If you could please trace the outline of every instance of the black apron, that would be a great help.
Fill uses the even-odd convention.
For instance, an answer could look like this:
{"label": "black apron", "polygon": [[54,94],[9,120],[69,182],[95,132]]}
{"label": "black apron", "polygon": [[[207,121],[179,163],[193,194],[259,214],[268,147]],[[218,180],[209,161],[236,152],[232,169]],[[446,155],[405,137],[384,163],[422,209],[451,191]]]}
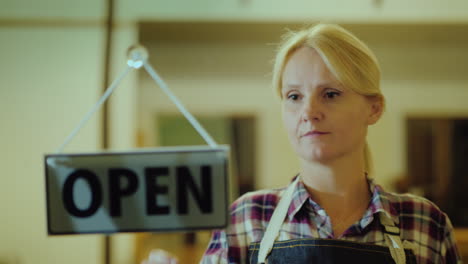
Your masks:
{"label": "black apron", "polygon": [[388,216],[383,213],[379,213],[380,221],[384,228],[384,235],[387,246],[333,239],[320,239],[308,238],[283,241],[275,241],[285,217],[292,199],[292,195],[296,185],[300,177],[297,177],[295,181],[286,189],[277,207],[274,212],[263,238],[261,242],[255,242],[250,245],[248,254],[249,262],[253,264],[260,263],[276,264],[277,263],[299,264],[310,263],[330,264],[341,263],[359,263],[365,264],[386,263],[409,264],[416,264],[416,257],[411,249],[404,249],[403,244],[399,236],[399,229]]}
{"label": "black apron", "polygon": [[[381,263],[395,263],[392,257],[388,247],[371,244],[354,242],[342,240],[324,239],[294,239],[296,240],[279,241],[275,243],[269,256],[266,263],[273,264],[285,263],[290,264],[318,263],[323,264],[348,263],[370,264]],[[249,263],[253,264],[257,264],[260,242],[252,243],[249,247]],[[410,249],[405,249],[406,261],[407,264],[416,264],[416,257]]]}

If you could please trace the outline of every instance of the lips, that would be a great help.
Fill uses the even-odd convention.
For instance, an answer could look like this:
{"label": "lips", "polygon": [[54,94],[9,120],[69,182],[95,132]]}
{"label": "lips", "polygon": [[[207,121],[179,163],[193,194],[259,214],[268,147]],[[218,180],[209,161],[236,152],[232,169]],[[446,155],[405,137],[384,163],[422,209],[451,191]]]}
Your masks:
{"label": "lips", "polygon": [[329,134],[331,133],[329,132],[318,131],[314,130],[315,131],[310,131],[302,135],[302,137],[316,137]]}

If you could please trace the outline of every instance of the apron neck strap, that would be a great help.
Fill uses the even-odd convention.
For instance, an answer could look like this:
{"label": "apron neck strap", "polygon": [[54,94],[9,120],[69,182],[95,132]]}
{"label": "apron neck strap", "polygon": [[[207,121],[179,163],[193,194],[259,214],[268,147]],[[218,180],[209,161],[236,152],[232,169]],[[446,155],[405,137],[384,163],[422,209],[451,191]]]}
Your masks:
{"label": "apron neck strap", "polygon": [[279,202],[275,210],[274,211],[260,244],[258,259],[257,263],[265,263],[267,255],[269,254],[278,235],[279,235],[279,231],[283,223],[287,213],[290,205],[292,201],[294,191],[296,186],[300,179],[300,175],[298,175],[295,180],[291,183],[283,193]]}
{"label": "apron neck strap", "polygon": [[392,257],[396,264],[406,264],[406,257],[405,252],[400,236],[400,231],[398,227],[394,223],[392,219],[384,212],[380,212],[379,215],[380,222],[384,228],[384,237],[387,245],[390,251]]}

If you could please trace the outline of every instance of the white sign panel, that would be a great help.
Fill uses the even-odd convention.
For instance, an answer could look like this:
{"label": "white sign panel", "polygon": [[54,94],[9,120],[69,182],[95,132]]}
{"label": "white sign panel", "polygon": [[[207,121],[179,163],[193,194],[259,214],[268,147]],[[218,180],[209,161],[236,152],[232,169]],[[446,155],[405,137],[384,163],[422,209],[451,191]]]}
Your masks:
{"label": "white sign panel", "polygon": [[65,234],[159,231],[193,230],[200,229],[223,228],[227,223],[228,196],[227,163],[228,147],[220,147],[215,149],[206,147],[183,148],[170,148],[129,153],[66,154],[65,155],[45,155],[48,233],[52,235]]}

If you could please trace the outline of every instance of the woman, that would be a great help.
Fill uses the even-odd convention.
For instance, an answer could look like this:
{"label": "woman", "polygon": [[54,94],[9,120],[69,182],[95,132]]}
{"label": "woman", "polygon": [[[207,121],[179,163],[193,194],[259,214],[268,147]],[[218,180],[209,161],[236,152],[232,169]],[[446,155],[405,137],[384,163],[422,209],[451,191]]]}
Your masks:
{"label": "woman", "polygon": [[231,222],[226,230],[215,231],[201,263],[336,263],[353,262],[362,263],[456,263],[460,261],[453,235],[453,229],[448,216],[426,199],[411,195],[402,195],[386,192],[371,179],[371,164],[366,140],[367,128],[378,121],[384,109],[385,101],[380,89],[380,71],[376,58],[367,46],[350,33],[337,25],[319,24],[305,30],[288,35],[278,51],[274,68],[273,83],[282,100],[283,119],[290,141],[301,162],[300,172],[287,188],[279,190],[262,190],[246,194],[233,203],[231,210]]}

